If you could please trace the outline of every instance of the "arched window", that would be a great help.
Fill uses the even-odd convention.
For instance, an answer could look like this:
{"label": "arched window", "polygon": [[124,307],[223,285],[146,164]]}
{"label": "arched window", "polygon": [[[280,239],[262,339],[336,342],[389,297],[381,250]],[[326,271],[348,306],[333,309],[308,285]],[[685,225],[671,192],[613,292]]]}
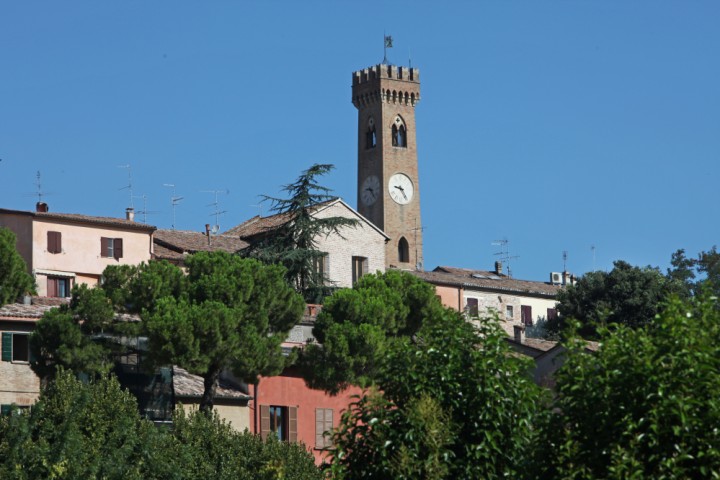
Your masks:
{"label": "arched window", "polygon": [[406,263],[410,262],[409,247],[407,240],[403,237],[401,237],[398,243],[398,261],[402,263]]}
{"label": "arched window", "polygon": [[377,141],[376,132],[374,120],[371,116],[368,121],[368,127],[366,133],[366,149],[375,148]]}
{"label": "arched window", "polygon": [[398,115],[396,117],[392,126],[392,146],[406,148],[407,146],[407,132],[406,127],[402,118]]}

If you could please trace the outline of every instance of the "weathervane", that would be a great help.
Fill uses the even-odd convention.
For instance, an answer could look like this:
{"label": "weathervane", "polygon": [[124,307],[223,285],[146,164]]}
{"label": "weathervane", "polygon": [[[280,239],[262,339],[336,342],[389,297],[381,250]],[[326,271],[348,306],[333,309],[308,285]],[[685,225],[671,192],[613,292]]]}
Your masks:
{"label": "weathervane", "polygon": [[392,36],[389,36],[384,34],[384,55],[383,64],[388,64],[387,55],[387,49],[393,47],[393,41]]}

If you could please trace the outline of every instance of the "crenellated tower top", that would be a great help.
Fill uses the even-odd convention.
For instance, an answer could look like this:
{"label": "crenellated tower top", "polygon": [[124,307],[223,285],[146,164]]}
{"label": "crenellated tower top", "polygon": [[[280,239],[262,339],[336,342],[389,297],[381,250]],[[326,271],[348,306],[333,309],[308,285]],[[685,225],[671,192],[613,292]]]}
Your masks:
{"label": "crenellated tower top", "polygon": [[352,102],[358,109],[377,102],[384,103],[401,104],[413,106],[420,100],[420,73],[418,68],[410,68],[386,64],[380,64],[352,73]]}

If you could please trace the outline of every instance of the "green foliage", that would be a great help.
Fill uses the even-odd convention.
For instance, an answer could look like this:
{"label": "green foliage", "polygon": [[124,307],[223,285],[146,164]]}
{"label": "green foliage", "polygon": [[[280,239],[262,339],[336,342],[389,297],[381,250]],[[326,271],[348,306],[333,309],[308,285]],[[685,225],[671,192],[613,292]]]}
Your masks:
{"label": "green foliage", "polygon": [[116,380],[107,378],[86,385],[78,381],[68,372],[61,372],[32,409],[29,415],[12,415],[0,421],[0,479],[66,479],[87,478],[120,479],[143,479],[149,477],[143,474],[147,464],[152,461],[155,430],[152,424],[143,421],[139,418],[135,401],[131,394],[121,390]]}
{"label": "green foliage", "polygon": [[351,384],[366,387],[375,384],[388,348],[399,338],[412,336],[418,331],[424,320],[439,314],[443,309],[431,285],[407,273],[392,270],[382,274],[362,276],[353,289],[340,290],[327,299],[313,330],[314,335],[321,345],[309,344],[299,359],[307,381],[311,386],[335,393]]}
{"label": "green foliage", "polygon": [[583,343],[575,336],[571,341],[567,360],[557,375],[557,400],[537,438],[538,449],[534,464],[528,471],[535,472],[535,478],[621,479],[630,478],[720,478],[720,435],[716,426],[720,424],[720,352],[717,340],[720,333],[720,318],[716,298],[701,297],[690,301],[670,300],[652,324],[636,330],[622,325],[614,332],[601,328],[601,349],[595,354],[585,354]]}
{"label": "green foliage", "polygon": [[55,382],[42,392],[40,400],[27,415],[15,414],[0,418],[0,479],[16,480],[75,479],[84,478],[114,480],[152,479],[191,480],[210,478],[224,480],[319,480],[323,477],[304,446],[270,439],[265,443],[259,436],[234,431],[215,415],[195,414],[187,416],[180,410],[175,417],[173,430],[158,429],[151,423],[139,417],[135,401],[131,394],[121,389],[114,378],[105,377],[86,384],[79,382],[68,372],[60,372]]}
{"label": "green foliage", "polygon": [[[589,336],[594,336],[598,327],[613,324],[618,324],[639,327],[651,322],[658,312],[658,307],[664,298],[673,291],[674,284],[654,268],[649,267],[639,268],[622,261],[615,261],[613,270],[609,272],[597,271],[587,273],[578,280],[576,284],[561,290],[558,294],[558,311],[560,315],[560,322],[570,319],[578,320],[581,324],[581,334]],[[556,325],[555,329],[562,327]]]}
{"label": "green foliage", "polygon": [[[167,296],[156,301],[152,311],[144,310],[142,318],[148,336],[149,360],[157,365],[176,364],[205,379],[205,392],[201,401],[201,410],[211,409],[218,376],[223,370],[229,368],[236,376],[253,383],[259,375],[276,375],[286,365],[280,346],[293,326],[299,322],[304,308],[304,301],[285,283],[283,266],[265,265],[254,259],[246,259],[223,252],[199,252],[187,260],[188,274],[184,293],[178,297]],[[140,275],[142,281],[145,270]]]}
{"label": "green foliage", "polygon": [[317,238],[340,233],[341,228],[357,226],[358,221],[343,217],[318,218],[314,215],[317,205],[337,198],[329,194],[332,190],[319,184],[317,178],[328,173],[335,167],[329,164],[315,164],[308,169],[302,172],[296,181],[283,187],[289,198],[284,199],[265,196],[264,199],[272,202],[272,213],[281,215],[284,220],[280,226],[255,244],[248,250],[247,254],[268,263],[278,263],[286,267],[286,277],[290,284],[310,302],[318,302],[330,291],[324,286],[328,279],[317,269],[316,264],[324,254],[317,249]]}
{"label": "green foliage", "polygon": [[6,228],[0,226],[0,306],[9,303],[17,301],[23,294],[35,292],[35,285],[33,279],[28,273],[25,262],[16,249],[16,238],[13,232]]}
{"label": "green foliage", "polygon": [[[36,374],[44,381],[51,380],[59,369],[67,369],[77,373],[81,372],[93,376],[107,373],[112,367],[108,350],[103,344],[93,341],[89,335],[84,330],[88,328],[81,324],[80,317],[75,316],[69,308],[66,306],[61,308],[56,308],[49,311],[38,321],[34,330],[30,337],[31,367]],[[94,320],[90,319],[89,324],[97,324]]]}
{"label": "green foliage", "polygon": [[671,261],[672,268],[668,269],[667,274],[668,278],[675,282],[677,292],[682,298],[687,298],[693,295],[697,295],[704,291],[712,292],[715,296],[720,295],[720,254],[714,245],[709,251],[703,251],[698,254],[697,258],[686,258],[684,249],[680,249],[673,254]]}
{"label": "green foliage", "polygon": [[188,417],[180,409],[174,418],[174,428],[173,435],[182,454],[182,462],[183,478],[192,479],[209,478],[235,480],[319,480],[323,478],[322,473],[315,465],[313,458],[302,444],[283,442],[271,435],[265,442],[259,435],[253,435],[248,432],[238,433],[215,415],[194,414]]}
{"label": "green foliage", "polygon": [[529,448],[534,415],[541,398],[539,389],[529,378],[527,361],[513,356],[496,319],[484,319],[477,329],[456,312],[441,310],[426,318],[423,326],[411,337],[399,338],[388,347],[378,372],[377,384],[383,394],[372,393],[361,398],[343,418],[341,426],[334,438],[337,449],[333,466],[335,477],[344,479],[367,478],[514,478],[522,474],[523,453]]}

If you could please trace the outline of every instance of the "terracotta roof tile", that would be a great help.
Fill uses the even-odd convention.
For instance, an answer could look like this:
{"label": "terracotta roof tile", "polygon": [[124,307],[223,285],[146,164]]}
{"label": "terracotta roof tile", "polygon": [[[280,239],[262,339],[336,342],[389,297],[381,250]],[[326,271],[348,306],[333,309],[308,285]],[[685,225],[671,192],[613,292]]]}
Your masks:
{"label": "terracotta roof tile", "polygon": [[123,218],[105,217],[94,216],[78,214],[41,212],[14,210],[0,208],[0,213],[21,215],[34,217],[41,220],[52,220],[64,222],[87,224],[113,227],[137,230],[144,230],[150,232],[157,230],[155,226],[149,225],[134,221],[127,220]]}
{"label": "terracotta roof tile", "polygon": [[0,319],[12,319],[16,318],[27,319],[33,319],[38,320],[48,311],[56,307],[52,305],[30,305],[19,303],[11,303],[0,307]]}
{"label": "terracotta roof tile", "polygon": [[[243,238],[249,238],[269,232],[271,232],[279,227],[292,217],[287,213],[280,213],[278,214],[263,217],[259,216],[255,216],[225,232],[224,235],[231,235]],[[338,201],[343,201],[338,197],[315,205],[311,208],[317,210]]]}
{"label": "terracotta roof tile", "polygon": [[156,231],[154,235],[155,251],[155,255],[159,258],[165,258],[172,259],[183,258],[183,253],[194,253],[200,251],[222,251],[234,253],[247,247],[248,243],[235,236],[224,234],[210,237],[210,242],[208,245],[208,238],[204,233],[191,231],[167,230],[162,229]]}
{"label": "terracotta roof tile", "polygon": [[497,275],[493,272],[478,270],[461,269],[452,267],[439,267],[433,272],[410,272],[429,283],[490,290],[497,291],[520,293],[554,297],[559,291],[562,286],[536,281],[520,280]]}
{"label": "terracotta roof tile", "polygon": [[[202,377],[190,373],[186,370],[176,366],[173,366],[173,384],[176,397],[193,398],[198,398],[202,397],[204,390],[204,383]],[[216,398],[227,399],[248,400],[252,397],[244,393],[236,386],[221,378],[218,383],[216,394]]]}

